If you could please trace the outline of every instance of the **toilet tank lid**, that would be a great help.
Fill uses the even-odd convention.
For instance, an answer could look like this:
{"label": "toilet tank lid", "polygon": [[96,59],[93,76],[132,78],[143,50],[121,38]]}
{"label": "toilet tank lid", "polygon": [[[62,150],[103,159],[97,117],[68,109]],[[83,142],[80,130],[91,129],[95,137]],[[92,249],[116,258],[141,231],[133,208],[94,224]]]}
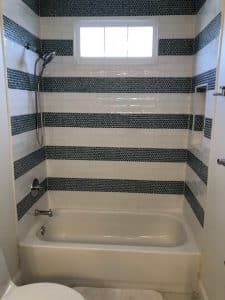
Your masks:
{"label": "toilet tank lid", "polygon": [[84,300],[84,298],[79,293],[72,289],[62,285],[50,283],[35,283],[37,284],[32,284],[19,287],[13,289],[2,299],[7,300],[41,300],[53,300],[51,299],[58,300]]}

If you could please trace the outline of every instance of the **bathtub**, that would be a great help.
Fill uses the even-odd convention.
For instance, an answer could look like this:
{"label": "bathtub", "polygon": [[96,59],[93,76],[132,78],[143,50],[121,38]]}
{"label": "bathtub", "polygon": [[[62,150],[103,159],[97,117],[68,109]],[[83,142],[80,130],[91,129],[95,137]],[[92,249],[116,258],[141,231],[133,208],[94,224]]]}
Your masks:
{"label": "bathtub", "polygon": [[188,293],[193,291],[197,283],[200,255],[192,235],[182,215],[177,215],[157,213],[140,213],[121,211],[98,211],[58,209],[53,211],[53,218],[39,219],[26,236],[20,243],[21,265],[25,283],[30,283],[38,281],[50,281],[75,286],[89,286],[154,289],[169,292],[181,292]]}

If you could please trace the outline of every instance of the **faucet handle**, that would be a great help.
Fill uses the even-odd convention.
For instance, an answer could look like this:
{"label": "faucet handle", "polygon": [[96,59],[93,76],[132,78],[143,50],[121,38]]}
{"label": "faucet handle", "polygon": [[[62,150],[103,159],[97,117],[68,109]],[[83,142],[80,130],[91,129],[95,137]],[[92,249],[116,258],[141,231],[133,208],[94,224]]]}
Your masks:
{"label": "faucet handle", "polygon": [[53,213],[52,209],[46,210],[41,210],[35,209],[34,216],[38,216],[41,215],[46,216],[53,217]]}
{"label": "faucet handle", "polygon": [[39,180],[36,178],[33,180],[33,182],[31,186],[31,193],[32,197],[36,197],[38,195],[39,191],[44,190],[44,189],[40,184]]}

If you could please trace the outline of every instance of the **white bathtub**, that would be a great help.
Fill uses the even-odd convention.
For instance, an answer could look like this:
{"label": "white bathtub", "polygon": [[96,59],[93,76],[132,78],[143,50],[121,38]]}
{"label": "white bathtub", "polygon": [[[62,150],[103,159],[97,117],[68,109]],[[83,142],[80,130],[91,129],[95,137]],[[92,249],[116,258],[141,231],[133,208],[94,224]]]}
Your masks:
{"label": "white bathtub", "polygon": [[[54,211],[54,217],[39,220],[20,244],[20,249],[23,275],[26,283],[37,281],[50,281],[72,285],[148,288],[171,292],[189,292],[193,291],[197,282],[200,255],[189,229],[185,223],[182,216],[164,214],[105,211],[88,211],[59,209]],[[40,229],[43,225],[46,233],[42,235]]]}

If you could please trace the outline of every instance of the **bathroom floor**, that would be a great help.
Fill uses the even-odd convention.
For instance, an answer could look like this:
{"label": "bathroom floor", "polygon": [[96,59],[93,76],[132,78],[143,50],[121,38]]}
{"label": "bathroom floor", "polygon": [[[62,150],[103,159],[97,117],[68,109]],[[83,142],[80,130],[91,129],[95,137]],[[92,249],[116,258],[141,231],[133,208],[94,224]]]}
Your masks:
{"label": "bathroom floor", "polygon": [[[84,296],[86,300],[149,300],[147,294],[143,295],[141,290],[129,290],[129,292],[123,293],[123,290],[120,289],[102,288],[80,287],[78,287],[74,288]],[[194,299],[190,296],[192,295],[178,294],[164,294],[164,300],[190,300]]]}

